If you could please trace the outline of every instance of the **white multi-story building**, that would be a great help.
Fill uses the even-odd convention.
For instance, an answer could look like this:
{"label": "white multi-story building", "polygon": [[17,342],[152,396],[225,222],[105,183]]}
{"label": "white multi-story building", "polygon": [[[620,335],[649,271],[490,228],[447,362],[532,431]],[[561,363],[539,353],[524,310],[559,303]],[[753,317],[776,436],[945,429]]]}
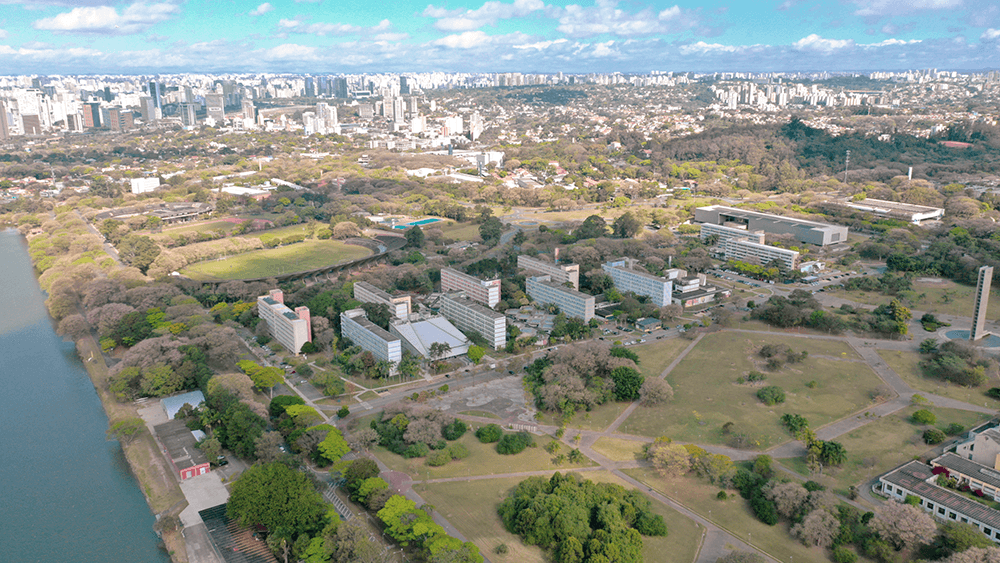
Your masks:
{"label": "white multi-story building", "polygon": [[547,262],[525,255],[519,255],[517,261],[518,268],[525,269],[540,275],[550,275],[553,281],[560,283],[568,282],[572,284],[574,289],[579,289],[579,264],[555,264]]}
{"label": "white multi-story building", "polygon": [[485,304],[490,307],[495,306],[500,300],[500,289],[501,283],[499,279],[486,281],[460,272],[452,268],[445,267],[441,271],[441,288],[443,292],[456,291],[462,291],[471,299]]}
{"label": "white multi-story building", "polygon": [[529,297],[534,301],[541,304],[554,304],[569,317],[575,317],[580,318],[587,322],[594,317],[595,300],[593,296],[585,294],[552,281],[549,275],[528,277],[526,281],[526,291]]}
{"label": "white multi-story building", "polygon": [[613,281],[616,289],[620,292],[630,292],[650,298],[650,302],[658,307],[662,307],[671,304],[673,282],[669,279],[657,276],[634,269],[635,260],[624,258],[619,260],[608,262],[602,265],[603,270],[609,274]]}
{"label": "white multi-story building", "polygon": [[762,244],[739,238],[732,238],[723,242],[719,247],[725,254],[726,260],[736,260],[761,265],[766,265],[775,260],[780,262],[791,271],[795,269],[799,259],[799,252],[787,249]]}
{"label": "white multi-story building", "polygon": [[358,308],[342,312],[340,316],[342,335],[363,349],[372,353],[376,359],[394,363],[393,372],[402,358],[402,343],[399,337],[392,334],[368,320],[363,309]]}
{"label": "white multi-story building", "polygon": [[298,307],[293,311],[283,303],[283,292],[279,289],[274,289],[269,291],[268,295],[258,297],[257,301],[259,318],[265,322],[272,337],[282,345],[293,353],[298,354],[303,344],[312,340],[310,310],[306,307]]}
{"label": "white multi-story building", "polygon": [[412,311],[411,299],[409,295],[395,297],[367,282],[355,282],[353,290],[354,299],[366,303],[374,303],[385,304],[393,315],[398,319],[407,319]]}
{"label": "white multi-story building", "polygon": [[469,299],[463,295],[457,294],[445,294],[442,298],[440,306],[440,312],[462,330],[476,333],[484,337],[493,348],[498,350],[506,346],[506,316]]}
{"label": "white multi-story building", "polygon": [[762,231],[751,232],[745,229],[712,224],[710,223],[705,223],[701,225],[700,238],[701,242],[705,242],[714,235],[717,239],[716,245],[721,245],[726,241],[735,238],[743,238],[760,244],[764,244],[765,233]]}
{"label": "white multi-story building", "polygon": [[155,191],[160,185],[160,178],[153,176],[155,177],[143,178],[134,178],[130,179],[131,192],[134,194],[140,194]]}

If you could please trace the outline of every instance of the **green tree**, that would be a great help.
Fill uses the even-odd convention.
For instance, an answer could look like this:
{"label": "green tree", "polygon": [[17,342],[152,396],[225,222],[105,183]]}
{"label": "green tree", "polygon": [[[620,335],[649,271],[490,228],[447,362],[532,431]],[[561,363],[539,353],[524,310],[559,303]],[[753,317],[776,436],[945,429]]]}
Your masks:
{"label": "green tree", "polygon": [[622,401],[633,401],[638,399],[640,390],[645,379],[638,370],[627,366],[621,366],[613,369],[610,375],[614,385],[614,395],[617,400]]}
{"label": "green tree", "polygon": [[941,541],[942,545],[953,552],[961,552],[974,547],[981,548],[994,547],[992,541],[979,530],[970,524],[955,522],[948,522],[941,529]]}
{"label": "green tree", "polygon": [[499,243],[501,236],[502,236],[503,226],[502,222],[497,217],[489,217],[480,225],[479,230],[480,236],[487,246],[494,246]]}
{"label": "green tree", "polygon": [[469,348],[467,354],[470,360],[474,361],[474,364],[478,365],[485,354],[485,350],[481,347],[473,344]]}
{"label": "green tree", "polygon": [[143,420],[137,417],[131,417],[117,421],[110,426],[106,433],[108,440],[116,440],[123,444],[128,444],[140,434],[145,427]]}
{"label": "green tree", "polygon": [[406,247],[411,248],[423,248],[425,241],[425,236],[422,230],[419,226],[415,225],[405,231]]}
{"label": "green tree", "polygon": [[129,235],[123,237],[116,247],[119,257],[124,264],[138,268],[144,275],[152,263],[161,253],[161,249],[149,236]]}
{"label": "green tree", "polygon": [[246,470],[233,485],[227,505],[227,515],[244,527],[263,525],[273,532],[280,530],[285,532],[284,536],[289,538],[317,531],[323,527],[327,506],[306,475],[280,462],[273,462],[253,466]]}
{"label": "green tree", "polygon": [[578,240],[596,238],[606,236],[607,232],[607,223],[603,218],[597,215],[591,215],[585,219],[583,223],[573,232],[573,236]]}
{"label": "green tree", "polygon": [[346,454],[350,452],[350,448],[339,429],[332,428],[328,433],[324,439],[317,447],[319,451],[326,459],[332,463],[337,461]]}
{"label": "green tree", "polygon": [[642,222],[630,211],[618,217],[612,224],[612,230],[615,237],[620,238],[633,238],[642,230]]}

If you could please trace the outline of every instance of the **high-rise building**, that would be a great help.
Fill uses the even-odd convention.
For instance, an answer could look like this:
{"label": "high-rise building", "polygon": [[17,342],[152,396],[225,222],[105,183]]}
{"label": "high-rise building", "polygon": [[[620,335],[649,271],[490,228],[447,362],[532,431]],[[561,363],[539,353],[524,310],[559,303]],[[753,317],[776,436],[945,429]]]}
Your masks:
{"label": "high-rise building", "polygon": [[205,99],[207,118],[214,120],[217,125],[221,125],[225,122],[224,99],[222,94],[212,93],[214,94],[206,94]]}
{"label": "high-rise building", "polygon": [[101,117],[101,106],[99,102],[89,102],[82,105],[83,115],[83,123],[85,128],[97,128],[102,126]]}
{"label": "high-rise building", "polygon": [[566,316],[579,318],[586,322],[594,317],[595,297],[580,292],[553,281],[549,275],[528,277],[526,281],[526,292],[533,301],[540,304],[555,304]]}
{"label": "high-rise building", "polygon": [[663,307],[671,303],[673,281],[634,269],[635,260],[624,258],[616,261],[610,261],[602,265],[602,269],[611,277],[617,290],[622,293],[629,292],[649,297],[651,303],[658,307]]}
{"label": "high-rise building", "polygon": [[464,331],[477,333],[482,336],[494,349],[498,350],[506,346],[506,319],[504,315],[471,300],[466,297],[462,293],[444,294],[441,300],[440,313]]}
{"label": "high-rise building", "polygon": [[973,317],[973,323],[970,332],[970,341],[976,341],[989,334],[985,329],[986,316],[993,273],[993,266],[981,266],[978,272],[978,278]]}
{"label": "high-rise building", "polygon": [[316,95],[315,83],[313,77],[306,77],[304,87],[304,95],[307,97],[315,97]]}
{"label": "high-rise building", "polygon": [[140,98],[140,111],[142,119],[144,123],[150,123],[156,120],[156,106],[152,97],[144,96]]}
{"label": "high-rise building", "polygon": [[412,311],[411,299],[410,296],[393,296],[371,284],[366,282],[355,282],[353,289],[353,294],[355,299],[364,303],[373,303],[384,304],[388,307],[390,312],[398,319],[407,319]]}
{"label": "high-rise building", "polygon": [[484,281],[449,267],[441,269],[441,288],[443,292],[454,291],[462,291],[471,299],[485,304],[490,307],[496,306],[500,299],[500,279]]}
{"label": "high-rise building", "polygon": [[149,96],[153,99],[155,107],[162,110],[161,85],[155,81],[151,81],[148,86],[148,90]]}
{"label": "high-rise building", "polygon": [[400,94],[410,94],[409,78],[405,76],[400,76]]}
{"label": "high-rise building", "polygon": [[7,105],[4,100],[0,100],[0,141],[6,140],[10,139],[10,118],[8,112]]}
{"label": "high-rise building", "polygon": [[400,337],[394,335],[367,319],[364,310],[359,308],[342,312],[340,316],[342,333],[343,337],[367,351],[371,352],[374,357],[379,360],[391,362],[398,365],[402,357],[402,343]]}
{"label": "high-rise building", "polygon": [[257,300],[259,317],[266,325],[273,338],[294,354],[298,354],[303,344],[312,340],[310,310],[306,307],[298,307],[293,311],[283,303],[283,292],[279,289],[274,289],[264,296],[259,296]]}
{"label": "high-rise building", "polygon": [[348,86],[347,79],[342,77],[334,78],[334,96],[338,98],[348,98]]}
{"label": "high-rise building", "polygon": [[538,274],[551,276],[553,281],[560,283],[570,282],[574,289],[579,289],[579,264],[554,264],[524,255],[519,255],[517,261],[518,268],[525,269]]}
{"label": "high-rise building", "polygon": [[374,112],[371,104],[359,104],[358,109],[358,114],[360,119],[369,120],[373,119],[374,115]]}
{"label": "high-rise building", "polygon": [[241,112],[244,119],[256,120],[256,109],[252,100],[245,97],[241,102]]}
{"label": "high-rise building", "polygon": [[181,120],[183,126],[188,127],[194,127],[197,125],[196,110],[196,103],[182,103],[179,107],[179,112]]}

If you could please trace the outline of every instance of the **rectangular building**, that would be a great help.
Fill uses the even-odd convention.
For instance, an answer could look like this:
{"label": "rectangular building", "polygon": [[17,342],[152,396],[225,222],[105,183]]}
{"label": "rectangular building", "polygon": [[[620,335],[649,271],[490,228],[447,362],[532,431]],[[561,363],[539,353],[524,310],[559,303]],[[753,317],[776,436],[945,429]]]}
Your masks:
{"label": "rectangular building", "polygon": [[716,237],[716,244],[721,246],[723,242],[735,238],[743,238],[759,244],[764,244],[765,233],[761,231],[751,232],[745,229],[730,227],[708,223],[701,224],[700,241],[705,242],[711,237]]}
{"label": "rectangular building", "polygon": [[440,310],[442,314],[462,330],[482,335],[494,349],[498,350],[506,346],[506,319],[504,315],[471,300],[459,293],[445,294],[441,299]]}
{"label": "rectangular building", "polygon": [[495,306],[500,300],[500,280],[483,281],[478,278],[460,272],[452,268],[446,267],[441,270],[441,286],[442,292],[459,291],[463,292],[471,299],[485,304],[490,307]]}
{"label": "rectangular building", "polygon": [[258,314],[261,320],[266,322],[269,331],[274,339],[294,354],[298,354],[305,343],[311,341],[311,325],[310,312],[307,307],[298,307],[293,311],[283,303],[283,292],[279,289],[272,289],[267,296],[258,296]]}
{"label": "rectangular building", "polygon": [[143,178],[130,178],[131,193],[135,194],[140,194],[155,191],[160,185],[160,178],[153,176],[155,177]]}
{"label": "rectangular building", "polygon": [[672,302],[686,309],[703,305],[713,302],[722,297],[726,297],[731,294],[731,290],[708,284],[706,274],[698,274],[689,278],[685,270],[672,270],[671,274],[675,271],[679,272],[678,276],[671,278],[674,283],[672,294]]}
{"label": "rectangular building", "polygon": [[744,239],[730,238],[718,246],[724,252],[726,260],[735,260],[760,265],[766,265],[775,260],[779,261],[789,270],[793,270],[798,266],[799,252],[787,249],[761,244]]}
{"label": "rectangular building", "polygon": [[366,303],[374,303],[385,304],[396,318],[404,320],[408,318],[412,311],[411,299],[410,296],[401,296],[395,297],[367,282],[355,282],[353,290],[354,299]]}
{"label": "rectangular building", "polygon": [[823,246],[847,242],[848,228],[846,227],[793,218],[717,205],[695,208],[695,221],[701,223],[743,228],[749,231],[762,231],[769,234],[790,234],[800,242]]}
{"label": "rectangular building", "polygon": [[636,261],[632,259],[624,258],[609,262],[602,265],[603,270],[608,273],[614,282],[615,287],[620,293],[630,292],[650,298],[650,302],[658,307],[662,307],[671,304],[672,288],[673,282],[669,279],[653,275],[648,273],[633,269]]}
{"label": "rectangular building", "polygon": [[154,432],[178,478],[182,481],[196,476],[208,474],[210,470],[210,464],[208,458],[202,450],[196,447],[199,437],[196,432],[203,438],[204,434],[200,431],[193,431],[187,427],[184,419],[175,419],[154,427]]}
{"label": "rectangular building", "polygon": [[517,261],[518,268],[525,269],[538,275],[549,275],[554,282],[561,283],[568,282],[572,284],[574,289],[579,289],[579,264],[555,264],[547,262],[525,255],[519,255]]}
{"label": "rectangular building", "polygon": [[844,205],[853,209],[874,214],[878,216],[900,219],[916,224],[929,220],[938,220],[943,217],[945,210],[940,208],[869,198],[858,202],[848,201]]}
{"label": "rectangular building", "polygon": [[540,304],[554,304],[568,317],[580,318],[587,322],[594,317],[595,299],[594,297],[569,288],[552,281],[549,275],[528,277],[526,281],[526,290],[529,297],[534,301]]}
{"label": "rectangular building", "polygon": [[363,309],[358,308],[342,312],[340,316],[342,337],[349,339],[356,345],[367,351],[371,352],[376,359],[391,362],[396,366],[401,361],[402,353],[402,343],[399,337],[390,333],[368,320]]}
{"label": "rectangular building", "polygon": [[[467,337],[457,328],[442,317],[435,317],[430,319],[413,323],[399,322],[390,326],[390,333],[394,336],[400,338],[404,349],[419,357],[437,360],[466,354],[471,343]],[[435,343],[448,345],[446,351],[439,355],[432,354],[432,348]]]}

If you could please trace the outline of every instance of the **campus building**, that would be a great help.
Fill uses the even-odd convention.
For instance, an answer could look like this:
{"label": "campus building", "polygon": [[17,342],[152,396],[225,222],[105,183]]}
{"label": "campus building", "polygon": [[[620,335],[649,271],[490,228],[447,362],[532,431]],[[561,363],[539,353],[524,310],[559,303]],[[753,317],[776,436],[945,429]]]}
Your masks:
{"label": "campus building", "polygon": [[404,320],[408,318],[412,311],[411,299],[409,295],[395,297],[369,283],[363,281],[354,283],[353,292],[354,298],[359,301],[366,303],[372,303],[385,304],[396,318]]}
{"label": "campus building", "polygon": [[637,261],[629,258],[623,258],[616,261],[611,261],[602,265],[603,270],[611,277],[617,290],[622,293],[630,292],[650,298],[650,302],[658,307],[662,307],[671,303],[673,281],[669,279],[657,276],[638,270],[633,269]]}
{"label": "campus building", "polygon": [[789,270],[794,270],[798,265],[800,253],[796,251],[763,244],[740,238],[729,238],[717,246],[728,260],[733,260],[760,265],[766,265],[776,260],[781,263]]}
{"label": "campus building", "polygon": [[553,282],[549,275],[528,277],[526,281],[526,292],[531,299],[540,304],[554,304],[568,317],[580,318],[587,322],[594,317],[595,301],[594,297],[564,286],[559,283]]}
{"label": "campus building", "polygon": [[751,232],[745,229],[705,223],[701,225],[700,235],[700,239],[703,243],[707,243],[708,239],[712,237],[716,237],[716,244],[720,246],[726,241],[737,238],[744,239],[760,244],[764,244],[765,240],[765,233],[762,231]]}
{"label": "campus building", "polygon": [[[403,349],[419,357],[427,359],[443,359],[466,354],[471,343],[467,337],[444,317],[434,317],[426,320],[412,323],[404,322],[393,323],[390,327],[391,334],[401,340]],[[431,348],[434,343],[447,344],[449,348],[442,355],[435,357],[431,352]]]}
{"label": "campus building", "polygon": [[856,210],[866,212],[878,216],[904,220],[919,225],[922,221],[931,220],[938,220],[944,217],[945,210],[940,208],[869,198],[857,202],[851,201],[846,201],[843,205]]}
{"label": "campus building", "polygon": [[504,315],[471,300],[459,293],[445,294],[440,301],[440,313],[462,330],[478,334],[485,338],[494,349],[498,350],[506,346],[506,319]]}
{"label": "campus building", "polygon": [[365,350],[371,352],[376,359],[391,362],[396,366],[402,359],[402,344],[400,338],[383,329],[366,318],[366,314],[363,309],[358,308],[342,312],[340,315],[342,336]]}
{"label": "campus building", "polygon": [[555,264],[547,262],[525,255],[519,255],[517,261],[518,268],[524,269],[537,275],[550,275],[553,282],[564,283],[568,282],[572,284],[574,289],[579,289],[579,271],[580,269],[578,264]]}
{"label": "campus building", "polygon": [[[907,463],[880,477],[875,490],[893,500],[903,502],[911,495],[918,499],[918,506],[939,520],[970,524],[995,543],[1000,543],[1000,512],[949,489],[936,484],[937,476],[934,471],[942,472],[946,471],[961,483],[972,485],[973,481],[964,472],[973,470],[966,468],[959,470],[956,466],[956,460],[961,461],[960,457],[947,454],[932,461],[935,466],[942,466],[944,470],[935,470],[930,466],[915,460]],[[982,473],[975,467],[976,474],[975,486],[981,487],[990,482],[992,491],[1000,486],[1000,480],[987,473]],[[948,466],[956,468],[954,475]]]}
{"label": "campus building", "polygon": [[671,272],[676,271],[681,273],[673,279],[672,302],[686,309],[703,305],[713,302],[720,298],[730,296],[731,290],[708,284],[706,274],[700,274],[688,277],[685,270],[671,270]]}
{"label": "campus building", "polygon": [[695,222],[718,225],[734,228],[741,228],[751,232],[762,231],[768,234],[790,234],[800,242],[823,246],[847,242],[848,229],[846,227],[758,212],[718,205],[695,208]]}
{"label": "campus building", "polygon": [[268,330],[274,339],[294,354],[298,354],[303,344],[312,340],[310,312],[307,307],[298,307],[293,311],[283,303],[283,292],[279,289],[272,289],[267,296],[260,296],[257,300],[259,318],[266,323]]}
{"label": "campus building", "polygon": [[495,306],[500,300],[500,279],[484,281],[449,267],[441,269],[441,292],[462,291],[471,299],[485,304],[490,307]]}

